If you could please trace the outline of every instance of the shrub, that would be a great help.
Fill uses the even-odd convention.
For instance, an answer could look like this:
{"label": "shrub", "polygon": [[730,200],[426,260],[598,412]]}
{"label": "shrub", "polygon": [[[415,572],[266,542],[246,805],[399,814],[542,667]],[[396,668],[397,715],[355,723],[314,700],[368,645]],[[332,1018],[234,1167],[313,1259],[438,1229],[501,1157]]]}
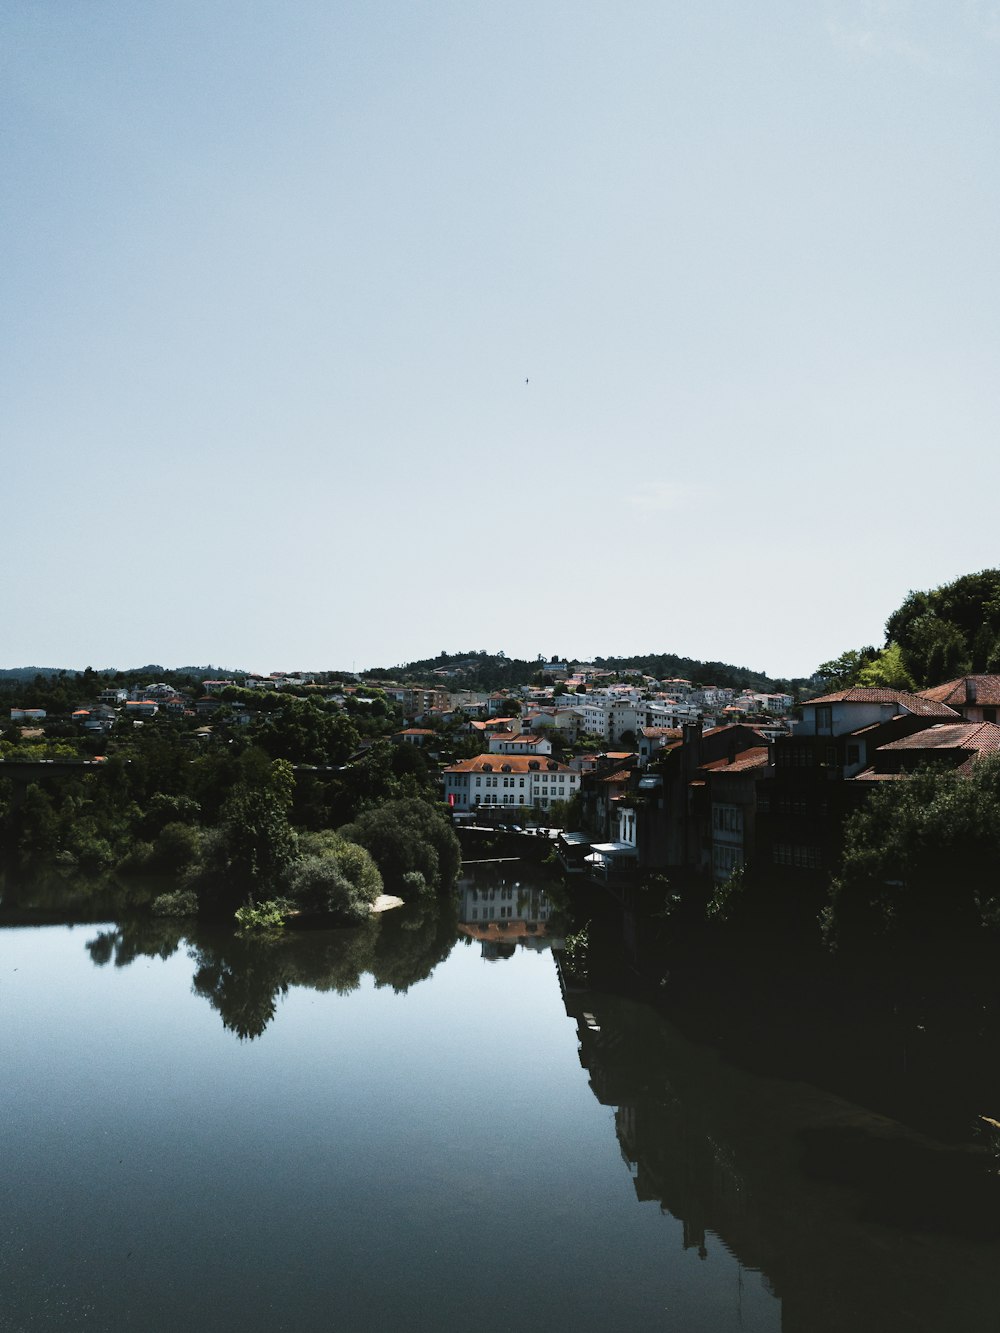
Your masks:
{"label": "shrub", "polygon": [[159,917],[184,917],[196,915],[198,911],[198,900],[196,894],[189,890],[177,890],[162,894],[155,898],[150,906],[152,914]]}
{"label": "shrub", "polygon": [[288,892],[293,901],[304,910],[330,913],[351,920],[360,920],[368,916],[372,905],[382,891],[381,877],[369,854],[359,846],[338,839],[323,855],[307,855],[293,868],[288,881]]}
{"label": "shrub", "polygon": [[378,867],[389,891],[405,896],[404,876],[411,872],[419,872],[434,890],[451,890],[456,880],[461,860],[460,845],[448,818],[443,812],[418,798],[391,801],[360,814],[354,822],[341,830],[342,836],[367,848]]}
{"label": "shrub", "polygon": [[277,900],[268,900],[258,904],[246,904],[235,911],[235,919],[241,933],[267,934],[282,931],[284,924],[282,907]]}
{"label": "shrub", "polygon": [[433,887],[429,885],[420,871],[409,871],[402,876],[402,883],[400,896],[407,900],[418,898],[433,892]]}
{"label": "shrub", "polygon": [[155,839],[153,846],[153,860],[158,868],[167,871],[177,871],[183,869],[197,861],[200,855],[200,840],[198,830],[179,822],[172,822],[165,825]]}

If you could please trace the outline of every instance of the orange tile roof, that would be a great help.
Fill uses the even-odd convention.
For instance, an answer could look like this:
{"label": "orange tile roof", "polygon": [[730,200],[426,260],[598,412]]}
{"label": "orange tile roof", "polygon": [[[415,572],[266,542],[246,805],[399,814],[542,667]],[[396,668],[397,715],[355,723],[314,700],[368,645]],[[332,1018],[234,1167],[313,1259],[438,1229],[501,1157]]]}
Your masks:
{"label": "orange tile roof", "polygon": [[480,755],[474,758],[460,761],[446,767],[443,771],[447,773],[480,773],[486,771],[502,773],[506,767],[507,773],[524,774],[535,771],[566,773],[573,772],[567,765],[558,763],[547,756],[535,755],[508,755],[492,753]]}
{"label": "orange tile roof", "polygon": [[[979,674],[959,678],[919,692],[921,697],[953,707],[968,706],[1000,706],[1000,674]],[[975,698],[970,697],[970,684],[972,684]]]}
{"label": "orange tile roof", "polygon": [[932,726],[912,735],[879,746],[879,751],[907,751],[954,750],[1000,753],[1000,725],[992,723],[963,723]]}
{"label": "orange tile roof", "polygon": [[895,704],[909,713],[916,713],[916,717],[956,717],[955,709],[919,694],[912,694],[904,689],[890,689],[883,685],[853,685],[848,689],[838,689],[831,694],[820,694],[820,698],[804,698],[802,708],[811,708],[816,704]]}
{"label": "orange tile roof", "polygon": [[909,713],[922,716],[956,717],[954,710],[941,703],[920,695],[885,687],[853,687],[804,701],[802,707],[841,702],[884,704],[894,704]]}
{"label": "orange tile roof", "polygon": [[726,759],[717,760],[701,765],[704,770],[715,772],[737,772],[766,767],[768,763],[768,746],[751,748],[737,754],[731,763]]}

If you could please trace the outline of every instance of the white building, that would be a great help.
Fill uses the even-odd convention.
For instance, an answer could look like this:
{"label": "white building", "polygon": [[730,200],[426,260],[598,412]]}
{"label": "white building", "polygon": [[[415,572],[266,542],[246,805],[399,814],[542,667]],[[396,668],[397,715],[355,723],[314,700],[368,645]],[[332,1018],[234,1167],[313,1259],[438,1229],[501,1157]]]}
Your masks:
{"label": "white building", "polygon": [[500,733],[489,734],[489,752],[493,754],[516,755],[550,755],[552,751],[551,741],[536,735],[526,734],[515,735]]}
{"label": "white building", "polygon": [[444,769],[444,794],[446,803],[457,811],[468,811],[480,806],[504,806],[530,811],[535,805],[547,810],[553,802],[569,800],[579,790],[580,774],[550,758],[539,756],[481,754],[475,758],[458,762]]}

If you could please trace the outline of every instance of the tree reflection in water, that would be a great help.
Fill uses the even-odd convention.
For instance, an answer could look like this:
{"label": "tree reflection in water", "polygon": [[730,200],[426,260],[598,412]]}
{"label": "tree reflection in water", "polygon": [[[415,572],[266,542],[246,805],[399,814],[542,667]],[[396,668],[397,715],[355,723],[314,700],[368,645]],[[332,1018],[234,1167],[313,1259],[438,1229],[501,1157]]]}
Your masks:
{"label": "tree reflection in water", "polygon": [[295,986],[347,995],[358,988],[364,975],[371,975],[377,986],[391,986],[398,994],[426,978],[452,950],[457,936],[457,908],[454,901],[428,900],[373,918],[354,929],[289,931],[271,938],[245,937],[184,921],[145,918],[127,921],[99,933],[85,945],[95,966],[127,966],[140,957],[170,958],[184,943],[195,966],[192,988],[220,1014],[224,1027],[245,1041],[261,1036],[277,1012],[278,999]]}

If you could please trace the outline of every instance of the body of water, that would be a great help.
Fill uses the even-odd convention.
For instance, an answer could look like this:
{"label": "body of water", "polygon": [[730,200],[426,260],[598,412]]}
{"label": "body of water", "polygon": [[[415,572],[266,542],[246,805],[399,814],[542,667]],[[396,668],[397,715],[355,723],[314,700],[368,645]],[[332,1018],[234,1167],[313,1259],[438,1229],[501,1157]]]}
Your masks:
{"label": "body of water", "polygon": [[182,924],[17,927],[0,931],[0,1034],[3,1153],[0,1159],[0,1329],[548,1329],[728,1331],[973,1330],[1000,1328],[996,1241],[893,1220],[859,1180],[844,1184],[823,1169],[823,1134],[896,1142],[895,1127],[815,1089],[749,1075],[681,1036],[646,1006],[564,985],[551,946],[561,932],[540,889],[499,879],[464,885],[457,914],[403,909],[359,931],[305,933],[254,945]]}

